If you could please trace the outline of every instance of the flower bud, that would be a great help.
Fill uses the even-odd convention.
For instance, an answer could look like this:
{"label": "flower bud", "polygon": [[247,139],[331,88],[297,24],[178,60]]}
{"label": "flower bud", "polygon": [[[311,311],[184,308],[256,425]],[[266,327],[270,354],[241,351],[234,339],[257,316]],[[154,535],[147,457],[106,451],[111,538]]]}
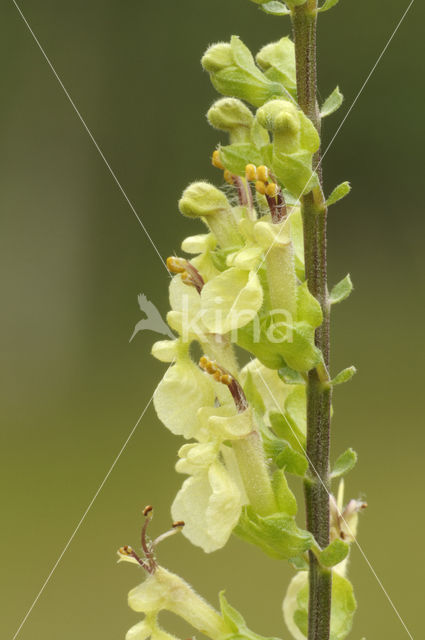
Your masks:
{"label": "flower bud", "polygon": [[182,214],[189,217],[198,217],[205,218],[205,221],[213,233],[219,245],[223,248],[237,246],[241,240],[231,206],[224,193],[206,181],[194,182],[186,188],[179,202],[179,209]]}
{"label": "flower bud", "polygon": [[237,36],[232,36],[230,44],[220,43],[213,45],[207,50],[202,59],[202,65],[210,74],[211,81],[216,90],[225,95],[245,100],[256,106],[260,106],[272,98],[284,95],[285,89],[281,84],[271,80],[259,70],[255,63],[251,52]]}
{"label": "flower bud", "polygon": [[282,37],[279,41],[271,43],[263,47],[258,53],[256,57],[257,63],[270,80],[281,83],[292,96],[296,98],[296,82],[295,53],[294,44],[289,37]]}
{"label": "flower bud", "polygon": [[274,133],[275,135],[274,139],[284,144],[286,150],[296,142],[296,137],[300,130],[300,126],[299,112],[294,104],[286,100],[273,100],[257,110],[257,119],[261,126]]}
{"label": "flower bud", "polygon": [[210,124],[217,129],[229,132],[232,143],[237,142],[244,142],[249,141],[250,135],[250,130],[254,122],[254,116],[246,105],[238,99],[232,98],[223,98],[214,103],[207,113],[207,118]]}
{"label": "flower bud", "polygon": [[201,60],[201,63],[204,69],[210,73],[219,71],[233,64],[233,60],[232,49],[230,43],[221,42],[210,46],[205,53]]}
{"label": "flower bud", "polygon": [[193,183],[186,188],[179,202],[179,209],[182,214],[188,217],[207,217],[230,209],[230,205],[224,193],[212,185],[205,181],[202,181]]}

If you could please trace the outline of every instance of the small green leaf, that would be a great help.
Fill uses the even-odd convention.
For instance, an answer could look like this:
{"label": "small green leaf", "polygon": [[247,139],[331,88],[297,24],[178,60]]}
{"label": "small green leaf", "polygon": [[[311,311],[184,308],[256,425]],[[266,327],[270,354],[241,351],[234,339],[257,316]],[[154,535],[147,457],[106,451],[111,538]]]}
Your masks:
{"label": "small green leaf", "polygon": [[330,385],[335,386],[335,385],[339,385],[349,381],[355,374],[357,370],[354,366],[351,366],[343,370],[339,373],[337,375],[334,379],[331,380]]}
{"label": "small green leaf", "polygon": [[285,363],[278,371],[278,375],[285,384],[304,384],[305,380],[302,374],[292,369]]}
{"label": "small green leaf", "polygon": [[357,462],[358,457],[356,452],[351,448],[349,448],[342,454],[338,457],[336,461],[331,474],[331,478],[338,478],[346,474],[353,469]]}
{"label": "small green leaf", "polygon": [[323,12],[331,9],[332,8],[337,4],[339,0],[325,0],[324,4],[318,9],[319,12]]}
{"label": "small green leaf", "polygon": [[320,111],[320,116],[323,118],[328,116],[335,112],[341,105],[343,101],[343,95],[340,91],[338,85],[334,90],[328,97],[323,104]]}
{"label": "small green leaf", "polygon": [[337,186],[332,192],[326,202],[326,204],[328,207],[334,204],[346,196],[351,190],[350,182],[346,181]]}
{"label": "small green leaf", "polygon": [[353,285],[349,273],[347,276],[333,287],[330,293],[330,303],[335,304],[339,303],[348,298],[353,289]]}
{"label": "small green leaf", "polygon": [[338,564],[344,560],[347,556],[349,552],[349,545],[341,539],[337,538],[327,546],[324,550],[320,552],[319,557],[319,561],[321,565],[325,567],[330,568]]}
{"label": "small green leaf", "polygon": [[281,16],[290,14],[290,10],[284,5],[280,2],[276,0],[272,0],[269,2],[267,2],[261,6],[262,10],[266,13],[273,15]]}
{"label": "small green leaf", "polygon": [[226,169],[234,174],[244,176],[245,174],[245,168],[247,164],[251,164],[258,165],[262,164],[262,155],[255,145],[248,143],[239,143],[220,147],[219,151],[221,160]]}

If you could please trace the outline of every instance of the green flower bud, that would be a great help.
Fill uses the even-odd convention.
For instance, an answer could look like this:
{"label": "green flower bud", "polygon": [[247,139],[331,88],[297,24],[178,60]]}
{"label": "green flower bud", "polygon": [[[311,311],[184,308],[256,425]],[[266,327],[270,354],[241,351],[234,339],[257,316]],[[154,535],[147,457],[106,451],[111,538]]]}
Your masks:
{"label": "green flower bud", "polygon": [[274,133],[274,139],[277,144],[283,144],[287,152],[289,147],[297,144],[297,136],[300,130],[300,124],[299,111],[293,103],[285,100],[273,100],[257,110],[257,119],[261,126]]}
{"label": "green flower bud", "polygon": [[205,70],[209,72],[217,72],[233,64],[233,58],[231,45],[228,43],[221,42],[210,46],[205,53],[201,60],[201,63]]}
{"label": "green flower bud", "polygon": [[224,193],[206,181],[194,182],[186,188],[178,204],[180,212],[187,217],[207,217],[230,209],[230,205]]}
{"label": "green flower bud", "polygon": [[273,150],[271,162],[271,167],[281,184],[297,198],[315,187],[317,183],[317,177],[312,170],[312,159],[320,144],[320,139],[317,131],[308,117],[291,102],[284,100],[272,100],[258,110],[256,117],[260,125],[273,133]]}
{"label": "green flower bud", "polygon": [[230,44],[220,43],[211,46],[204,55],[201,62],[203,66],[210,74],[211,81],[216,90],[224,95],[231,96],[245,100],[258,107],[274,97],[281,96],[286,92],[281,84],[271,80],[258,69],[250,51],[237,36],[232,36]]}
{"label": "green flower bud", "polygon": [[257,63],[270,80],[281,83],[293,97],[296,97],[296,80],[295,51],[294,44],[289,37],[282,37],[279,41],[271,43],[263,47],[256,56]]}
{"label": "green flower bud", "polygon": [[209,110],[207,114],[207,118],[210,124],[217,129],[229,132],[232,143],[249,141],[251,128],[254,122],[254,116],[247,106],[239,100],[234,98],[224,98],[215,102]]}
{"label": "green flower bud", "polygon": [[186,188],[178,204],[180,212],[185,216],[194,218],[198,217],[205,218],[205,221],[215,236],[219,245],[223,248],[236,246],[240,244],[241,240],[237,227],[235,218],[233,217],[232,208],[225,194],[216,187],[205,181],[202,181],[193,183]]}

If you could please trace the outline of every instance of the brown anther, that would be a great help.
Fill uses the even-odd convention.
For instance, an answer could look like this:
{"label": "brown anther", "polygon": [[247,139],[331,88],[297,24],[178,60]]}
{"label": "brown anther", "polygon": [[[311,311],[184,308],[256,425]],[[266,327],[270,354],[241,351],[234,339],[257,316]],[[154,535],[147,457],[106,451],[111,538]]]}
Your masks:
{"label": "brown anther", "polygon": [[231,373],[205,356],[202,356],[198,364],[217,381],[227,386],[233,398],[238,412],[241,413],[248,408],[248,403],[244,392],[239,382],[233,377]]}
{"label": "brown anther", "polygon": [[266,185],[263,181],[257,180],[255,184],[255,187],[256,191],[262,195],[265,195],[266,191]]}
{"label": "brown anther", "polygon": [[133,550],[130,546],[126,545],[124,546],[119,548],[119,553],[123,555],[130,556],[133,554]]}
{"label": "brown anther", "polygon": [[233,185],[234,183],[234,181],[232,173],[228,170],[226,169],[224,172],[224,180],[229,184]]}
{"label": "brown anther", "polygon": [[255,165],[253,164],[247,164],[245,168],[245,172],[246,178],[249,181],[256,181],[257,179],[257,169]]}
{"label": "brown anther", "polygon": [[278,187],[276,183],[272,182],[270,182],[266,187],[266,195],[270,197],[276,197],[278,193]]}
{"label": "brown anther", "polygon": [[217,168],[222,170],[226,169],[225,168],[221,161],[220,156],[219,150],[216,149],[213,153],[212,156],[212,165]]}
{"label": "brown anther", "polygon": [[258,180],[266,183],[268,181],[269,177],[269,172],[267,167],[263,165],[262,165],[257,168],[257,176]]}
{"label": "brown anther", "polygon": [[167,269],[172,273],[176,274],[185,272],[187,265],[187,260],[174,256],[169,256],[166,261]]}
{"label": "brown anther", "polygon": [[172,527],[175,528],[181,528],[185,526],[185,522],[181,520],[182,521],[179,521],[173,522]]}
{"label": "brown anther", "polygon": [[144,508],[143,512],[143,516],[147,517],[150,514],[152,514],[153,508],[151,505],[148,505]]}

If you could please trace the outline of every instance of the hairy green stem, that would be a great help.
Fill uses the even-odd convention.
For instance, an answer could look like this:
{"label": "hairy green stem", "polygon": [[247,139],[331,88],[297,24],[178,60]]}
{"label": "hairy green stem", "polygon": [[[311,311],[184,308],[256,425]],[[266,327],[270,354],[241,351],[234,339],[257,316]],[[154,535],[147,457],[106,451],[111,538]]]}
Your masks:
{"label": "hairy green stem", "polygon": [[[329,544],[329,465],[331,389],[322,384],[316,369],[309,372],[307,386],[307,453],[309,461],[309,477],[305,483],[307,527],[322,549]],[[329,366],[329,334],[330,308],[327,286],[326,230],[327,212],[322,188],[318,187],[301,197],[304,231],[306,276],[310,292],[317,298],[321,305],[324,319],[322,324],[316,331],[315,342],[322,353],[325,366]],[[317,103],[316,43],[317,0],[309,0],[304,4],[294,8],[292,18],[295,45],[298,103],[320,133],[320,115]],[[310,552],[309,561],[309,621],[308,640],[329,640],[330,628],[332,576],[331,571],[322,568],[314,554]],[[320,151],[315,156],[315,167],[320,163]]]}

